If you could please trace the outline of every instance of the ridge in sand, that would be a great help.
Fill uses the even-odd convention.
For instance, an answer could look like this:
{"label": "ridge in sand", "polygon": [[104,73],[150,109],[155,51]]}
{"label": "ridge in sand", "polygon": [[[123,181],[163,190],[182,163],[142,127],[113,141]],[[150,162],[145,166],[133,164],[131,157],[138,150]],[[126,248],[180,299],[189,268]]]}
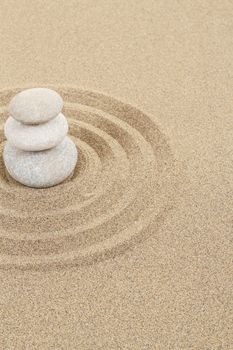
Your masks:
{"label": "ridge in sand", "polygon": [[[38,190],[25,187],[15,182],[6,172],[2,158],[0,164],[0,268],[14,267],[19,268],[41,269],[56,266],[75,265],[95,262],[99,260],[122,252],[147,236],[156,233],[156,228],[173,204],[176,192],[177,180],[175,162],[167,140],[159,128],[151,118],[135,108],[109,97],[96,93],[69,88],[55,88],[65,100],[64,114],[68,117],[71,136],[79,150],[79,160],[73,176],[60,185],[51,188]],[[4,144],[3,124],[7,114],[6,107],[12,96],[22,89],[14,89],[0,91],[1,131],[0,140],[1,154]]]}

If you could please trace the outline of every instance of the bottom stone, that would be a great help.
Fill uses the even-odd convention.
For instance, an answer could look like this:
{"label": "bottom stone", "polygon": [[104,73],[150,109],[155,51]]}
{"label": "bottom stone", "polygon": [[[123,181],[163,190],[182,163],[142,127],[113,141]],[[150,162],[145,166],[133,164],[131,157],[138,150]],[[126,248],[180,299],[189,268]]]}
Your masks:
{"label": "bottom stone", "polygon": [[58,184],[65,180],[73,171],[77,162],[78,153],[75,145],[69,137],[66,137],[59,145],[51,149],[42,151],[35,152],[23,151],[16,148],[6,141],[3,154],[5,165],[10,175],[17,181],[27,186],[38,188],[50,187]]}

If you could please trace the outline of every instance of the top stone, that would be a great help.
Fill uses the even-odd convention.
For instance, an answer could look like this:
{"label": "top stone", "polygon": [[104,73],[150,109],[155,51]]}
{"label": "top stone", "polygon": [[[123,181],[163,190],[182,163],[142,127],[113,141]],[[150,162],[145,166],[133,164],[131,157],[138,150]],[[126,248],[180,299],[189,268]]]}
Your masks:
{"label": "top stone", "polygon": [[60,95],[56,91],[46,88],[31,88],[23,91],[17,94],[11,101],[9,105],[9,112],[12,117],[18,121],[27,124],[38,124],[46,122],[57,116],[61,111],[63,107],[63,101]]}

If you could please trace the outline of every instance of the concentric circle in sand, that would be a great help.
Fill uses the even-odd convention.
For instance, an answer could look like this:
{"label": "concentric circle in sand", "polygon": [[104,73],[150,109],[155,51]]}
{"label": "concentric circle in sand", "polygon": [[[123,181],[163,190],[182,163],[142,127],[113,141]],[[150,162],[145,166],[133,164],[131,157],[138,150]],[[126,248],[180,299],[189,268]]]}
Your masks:
{"label": "concentric circle in sand", "polygon": [[[53,88],[61,94],[65,102],[64,113],[69,122],[71,136],[79,150],[79,161],[74,173],[66,182],[48,189],[36,189],[28,188],[17,183],[7,174],[1,156],[0,165],[0,268],[20,268],[41,269],[56,266],[77,265],[96,262],[101,259],[119,254],[137,243],[146,239],[148,235],[155,234],[158,225],[173,205],[176,192],[176,166],[167,140],[153,119],[131,106],[102,94],[70,88]],[[0,151],[2,155],[4,143],[3,124],[7,116],[6,107],[10,100],[20,89],[0,91],[0,116],[1,120],[0,139]]]}

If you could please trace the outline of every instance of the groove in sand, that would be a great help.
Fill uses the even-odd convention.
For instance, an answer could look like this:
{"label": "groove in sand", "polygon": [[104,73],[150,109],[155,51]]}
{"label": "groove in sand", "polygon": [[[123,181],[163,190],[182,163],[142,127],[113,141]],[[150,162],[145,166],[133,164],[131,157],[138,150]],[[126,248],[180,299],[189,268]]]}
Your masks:
{"label": "groove in sand", "polygon": [[[0,160],[0,268],[43,269],[55,266],[76,265],[96,262],[101,259],[116,255],[152,234],[156,234],[156,228],[173,204],[176,192],[177,179],[175,162],[166,138],[152,119],[137,109],[107,96],[101,94],[70,88],[53,88],[61,94],[65,102],[64,114],[68,117],[71,135],[79,150],[79,160],[73,176],[60,185],[47,189],[31,189],[17,183],[5,172],[2,156]],[[20,89],[0,91],[0,116],[1,120],[0,139],[0,149],[1,155],[4,143],[3,124],[7,116],[6,107],[9,101]]]}

